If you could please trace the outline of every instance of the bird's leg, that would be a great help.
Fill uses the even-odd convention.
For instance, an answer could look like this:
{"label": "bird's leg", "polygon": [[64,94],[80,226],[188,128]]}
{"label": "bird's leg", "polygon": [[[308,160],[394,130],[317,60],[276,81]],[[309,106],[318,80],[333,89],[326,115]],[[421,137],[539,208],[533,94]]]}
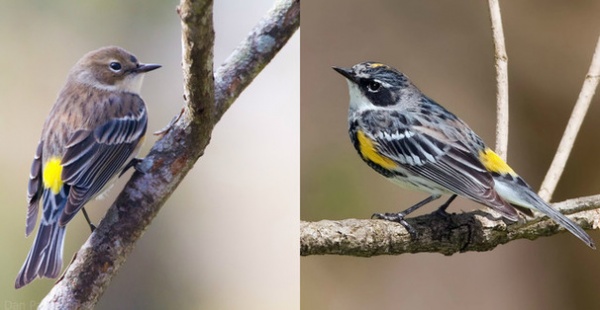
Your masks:
{"label": "bird's leg", "polygon": [[404,226],[413,238],[416,238],[418,234],[416,230],[406,222],[405,217],[416,210],[430,202],[437,199],[442,196],[439,194],[434,194],[405,210],[401,212],[395,213],[376,213],[372,215],[371,219],[380,219],[397,222]]}
{"label": "bird's leg", "polygon": [[441,217],[448,218],[449,214],[445,211],[448,207],[458,195],[454,194],[443,204],[434,212]]}
{"label": "bird's leg", "polygon": [[92,223],[85,208],[82,207],[82,212],[90,228],[92,233],[93,233],[96,228],[96,226],[92,224]]}
{"label": "bird's leg", "polygon": [[135,170],[141,172],[143,171],[138,170],[137,167],[139,163],[143,161],[143,159],[137,158],[132,158],[123,168],[118,177],[120,178],[125,172],[131,168],[137,169]]}

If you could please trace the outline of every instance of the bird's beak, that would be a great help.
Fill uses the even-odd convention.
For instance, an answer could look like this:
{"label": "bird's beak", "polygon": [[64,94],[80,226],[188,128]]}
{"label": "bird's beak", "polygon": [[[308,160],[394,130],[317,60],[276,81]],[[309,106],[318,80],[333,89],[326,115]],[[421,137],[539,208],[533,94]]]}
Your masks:
{"label": "bird's beak", "polygon": [[333,69],[340,74],[349,80],[354,82],[356,81],[355,76],[351,68],[345,68],[337,67],[333,66],[332,69]]}
{"label": "bird's beak", "polygon": [[134,69],[135,72],[140,73],[144,73],[157,69],[161,67],[161,65],[155,64],[144,64],[140,63],[137,68]]}

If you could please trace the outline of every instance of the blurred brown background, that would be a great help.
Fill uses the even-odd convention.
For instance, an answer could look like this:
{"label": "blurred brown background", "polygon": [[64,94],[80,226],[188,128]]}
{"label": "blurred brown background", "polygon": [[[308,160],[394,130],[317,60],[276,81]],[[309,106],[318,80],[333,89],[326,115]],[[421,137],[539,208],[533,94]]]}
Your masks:
{"label": "blurred brown background", "polygon": [[[368,218],[374,212],[399,211],[426,197],[426,194],[402,190],[380,176],[363,163],[350,143],[347,133],[348,92],[345,80],[332,70],[331,66],[350,66],[366,60],[380,61],[396,67],[405,73],[428,95],[461,117],[493,147],[495,126],[495,78],[493,51],[487,1],[374,1],[342,0],[326,1],[304,0],[302,4],[301,87],[301,219],[312,221],[323,219]],[[423,254],[367,258],[324,256],[301,258],[301,304],[304,309],[598,309],[600,305],[600,252],[591,250],[572,235],[563,234],[533,241],[519,240],[485,253],[468,253],[445,257],[439,254]],[[545,1],[502,1],[501,6],[509,60],[510,116],[509,162],[534,188],[538,188],[551,161],[586,74],[600,30],[600,1]],[[586,118],[553,201],[600,193],[599,130],[600,98],[597,94]],[[459,212],[483,207],[458,198],[448,211]],[[590,232],[595,241],[600,243],[600,232]],[[432,212],[437,206],[430,205],[420,212]]]}
{"label": "blurred brown background", "polygon": [[[298,217],[299,199],[299,35],[296,35],[241,96],[218,124],[205,154],[164,206],[100,301],[97,309],[288,309],[297,307],[299,299]],[[44,120],[71,66],[86,52],[105,45],[119,45],[136,54],[141,61],[160,63],[163,67],[147,76],[141,93],[149,108],[149,133],[162,129],[183,106],[182,93],[180,22],[175,10],[178,1],[114,1],[64,1],[0,1],[0,106],[0,139],[3,145],[0,155],[0,215],[3,224],[0,229],[0,309],[33,309],[52,286],[53,280],[38,280],[18,291],[13,288],[15,277],[33,241],[33,237],[24,238],[26,204],[25,197],[29,169]],[[248,1],[225,0],[215,1],[214,16],[216,37],[215,67],[224,60],[273,4],[272,0]],[[77,216],[68,226],[64,256],[67,263],[91,233],[82,216]],[[122,179],[104,200],[90,203],[87,208],[95,222],[99,221],[122,187]],[[157,138],[150,135],[140,155],[144,155]]]}

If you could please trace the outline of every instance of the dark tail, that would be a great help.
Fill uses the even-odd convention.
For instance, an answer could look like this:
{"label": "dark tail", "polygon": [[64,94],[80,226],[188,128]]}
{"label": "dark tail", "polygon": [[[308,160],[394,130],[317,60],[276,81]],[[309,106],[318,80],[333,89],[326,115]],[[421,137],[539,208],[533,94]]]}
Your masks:
{"label": "dark tail", "polygon": [[32,281],[37,277],[41,277],[56,278],[59,274],[62,267],[62,256],[64,240],[64,236],[67,228],[59,226],[58,221],[49,225],[41,223],[34,243],[19,273],[15,282],[15,288],[17,289],[26,285]]}
{"label": "dark tail", "polygon": [[557,210],[551,207],[540,198],[536,193],[530,192],[530,199],[533,206],[539,211],[546,215],[553,220],[562,226],[570,232],[589,246],[590,248],[595,249],[595,244],[591,237],[577,224],[568,218]]}
{"label": "dark tail", "polygon": [[[27,257],[19,273],[15,282],[15,288],[23,287],[38,277],[56,278],[59,274],[62,267],[62,254],[66,227],[59,224],[59,218],[65,205],[68,194],[69,187],[63,186],[62,190],[57,194],[53,194],[51,190],[47,189],[43,191],[42,204],[43,204],[42,217],[36,237]],[[29,218],[30,214],[28,212],[28,226],[35,223],[30,223]]]}
{"label": "dark tail", "polygon": [[[499,175],[494,176],[495,185],[494,187],[504,200],[516,206],[537,210],[552,219],[585,243],[591,248],[595,249],[594,241],[591,238],[581,227],[561,213],[547,204],[542,198],[538,196],[526,182],[522,178],[517,175],[511,174]],[[530,212],[525,212],[525,214],[533,214]]]}

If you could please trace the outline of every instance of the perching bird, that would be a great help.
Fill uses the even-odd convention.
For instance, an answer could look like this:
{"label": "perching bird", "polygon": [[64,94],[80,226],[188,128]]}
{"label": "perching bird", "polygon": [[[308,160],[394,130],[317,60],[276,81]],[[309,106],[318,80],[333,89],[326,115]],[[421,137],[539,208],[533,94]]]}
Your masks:
{"label": "perching bird", "polygon": [[135,56],[119,47],[106,47],[87,53],[72,68],[60,93],[45,122],[31,169],[28,190],[28,208],[26,224],[26,235],[31,234],[37,221],[40,201],[42,205],[42,216],[34,243],[16,279],[15,288],[20,288],[39,277],[56,278],[62,267],[63,243],[67,224],[85,204],[99,194],[104,187],[129,163],[133,160],[144,139],[147,125],[147,112],[145,104],[139,94],[144,74],[160,67],[160,65],[139,63]]}
{"label": "perching bird", "polygon": [[364,62],[347,69],[334,67],[336,71],[347,79],[350,94],[349,117],[349,132],[351,140],[362,159],[371,167],[391,181],[405,188],[429,192],[429,197],[404,211],[397,213],[376,214],[372,217],[400,222],[414,235],[414,229],[403,219],[408,214],[445,194],[451,195],[450,199],[439,208],[443,212],[458,194],[491,208],[510,221],[517,221],[519,217],[515,208],[528,215],[533,215],[532,210],[536,210],[548,216],[580,239],[590,247],[595,248],[594,242],[581,227],[543,201],[519,175],[483,142],[481,138],[463,121],[424,94],[402,73],[384,64],[375,62]]}

